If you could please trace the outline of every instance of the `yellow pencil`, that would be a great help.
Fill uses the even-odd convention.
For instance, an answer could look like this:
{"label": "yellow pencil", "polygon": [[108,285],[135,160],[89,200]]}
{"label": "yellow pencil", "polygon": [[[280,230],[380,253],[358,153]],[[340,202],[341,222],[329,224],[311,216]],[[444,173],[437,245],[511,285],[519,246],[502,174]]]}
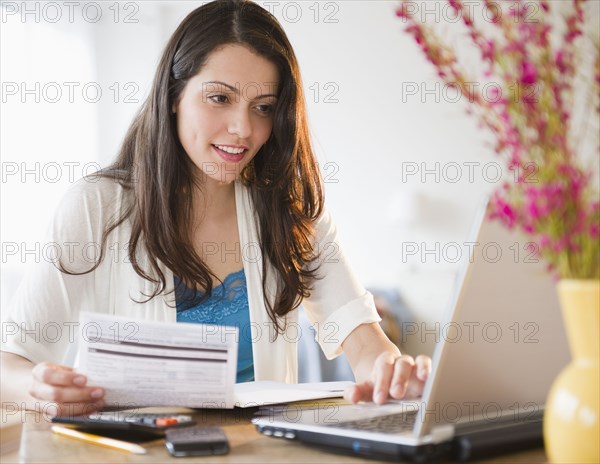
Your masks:
{"label": "yellow pencil", "polygon": [[51,426],[53,432],[62,435],[81,440],[90,443],[124,451],[136,454],[146,454],[147,450],[138,445],[118,440],[87,433],[69,428],[56,425]]}

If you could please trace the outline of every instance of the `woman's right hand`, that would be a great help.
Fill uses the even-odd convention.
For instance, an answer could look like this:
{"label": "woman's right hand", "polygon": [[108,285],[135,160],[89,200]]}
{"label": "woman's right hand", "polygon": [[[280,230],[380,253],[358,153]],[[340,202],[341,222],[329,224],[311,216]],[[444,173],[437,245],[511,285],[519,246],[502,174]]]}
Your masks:
{"label": "woman's right hand", "polygon": [[[104,406],[103,398],[105,393],[103,388],[95,386],[87,386],[87,377],[69,367],[55,364],[50,362],[43,362],[36,365],[32,370],[33,384],[29,392],[30,395],[39,400],[53,403],[56,407],[56,416],[73,416],[93,413]],[[48,412],[54,413],[54,408],[48,408]]]}

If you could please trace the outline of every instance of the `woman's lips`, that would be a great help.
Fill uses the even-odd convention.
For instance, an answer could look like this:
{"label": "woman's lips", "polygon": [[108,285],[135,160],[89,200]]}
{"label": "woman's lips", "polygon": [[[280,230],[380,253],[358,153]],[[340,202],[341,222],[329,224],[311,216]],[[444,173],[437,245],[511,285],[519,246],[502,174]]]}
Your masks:
{"label": "woman's lips", "polygon": [[214,145],[212,145],[213,148],[216,152],[224,161],[229,162],[237,162],[241,161],[244,157],[248,150],[246,149],[240,153],[230,153],[223,150]]}

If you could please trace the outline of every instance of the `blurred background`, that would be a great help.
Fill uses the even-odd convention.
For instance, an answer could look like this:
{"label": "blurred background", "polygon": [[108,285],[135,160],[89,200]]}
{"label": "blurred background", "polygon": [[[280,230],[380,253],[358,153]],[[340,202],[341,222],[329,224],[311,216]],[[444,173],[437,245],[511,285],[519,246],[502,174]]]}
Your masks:
{"label": "blurred background", "polygon": [[[422,324],[421,328],[434,328],[450,300],[472,222],[484,196],[500,185],[505,164],[494,155],[486,135],[466,112],[466,101],[441,83],[395,15],[396,1],[311,1],[257,1],[277,17],[288,34],[300,62],[313,139],[325,182],[327,204],[338,226],[343,245],[361,282],[383,298],[380,302],[398,321]],[[46,249],[40,241],[57,202],[74,181],[111,162],[132,119],[146,97],[159,58],[171,33],[189,12],[204,2],[189,1],[85,2],[1,2],[1,71],[2,93],[0,146],[2,169],[1,193],[2,307],[3,311],[28,265],[45,258]],[[403,338],[403,349],[411,353],[432,353],[436,336],[421,329],[417,335]],[[420,2],[429,21],[443,22],[449,11],[439,1]]]}

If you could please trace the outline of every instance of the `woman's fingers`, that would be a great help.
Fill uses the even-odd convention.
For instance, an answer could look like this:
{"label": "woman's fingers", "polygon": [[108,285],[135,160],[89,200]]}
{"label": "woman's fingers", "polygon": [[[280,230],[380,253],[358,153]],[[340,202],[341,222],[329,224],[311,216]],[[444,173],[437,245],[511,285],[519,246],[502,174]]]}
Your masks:
{"label": "woman's fingers", "polygon": [[76,415],[90,413],[104,407],[102,399],[105,392],[103,388],[92,386],[86,386],[87,378],[68,367],[45,362],[37,365],[32,369],[33,383],[29,393],[36,399],[54,404],[57,415]]}
{"label": "woman's fingers", "polygon": [[45,362],[36,365],[33,369],[32,372],[34,379],[40,382],[52,385],[63,386],[69,386],[74,385],[82,387],[86,384],[87,380],[85,376],[75,372],[72,368],[65,366],[57,365],[53,363]]}
{"label": "woman's fingers", "polygon": [[61,403],[84,402],[95,402],[101,399],[104,395],[103,389],[96,387],[69,387],[57,386],[39,382],[35,382],[30,392],[31,395],[37,399]]}
{"label": "woman's fingers", "polygon": [[356,403],[360,401],[369,401],[373,398],[374,384],[370,381],[359,384],[355,384],[344,391],[344,399],[353,403]]}
{"label": "woman's fingers", "polygon": [[412,398],[420,397],[423,393],[425,383],[431,371],[431,360],[428,356],[420,355],[415,360],[415,368],[406,392],[405,397]]}
{"label": "woman's fingers", "polygon": [[372,399],[376,404],[384,404],[387,400],[395,368],[395,357],[389,353],[383,353],[376,359],[372,375],[374,382],[374,389]]}
{"label": "woman's fingers", "polygon": [[415,360],[410,355],[403,355],[395,360],[394,367],[394,375],[391,384],[389,388],[390,394],[394,399],[403,399],[408,389],[408,384],[412,377],[415,370]]}
{"label": "woman's fingers", "polygon": [[431,372],[432,366],[432,361],[430,357],[423,355],[419,355],[415,360],[417,368],[417,378],[422,381],[425,382]]}
{"label": "woman's fingers", "polygon": [[372,401],[378,404],[384,404],[389,398],[396,399],[415,398],[422,395],[425,383],[431,371],[431,358],[421,355],[414,358],[408,355],[404,355],[396,358],[389,353],[383,353],[375,360],[371,376],[373,380],[354,385],[343,394],[345,399],[354,403],[361,401]]}

